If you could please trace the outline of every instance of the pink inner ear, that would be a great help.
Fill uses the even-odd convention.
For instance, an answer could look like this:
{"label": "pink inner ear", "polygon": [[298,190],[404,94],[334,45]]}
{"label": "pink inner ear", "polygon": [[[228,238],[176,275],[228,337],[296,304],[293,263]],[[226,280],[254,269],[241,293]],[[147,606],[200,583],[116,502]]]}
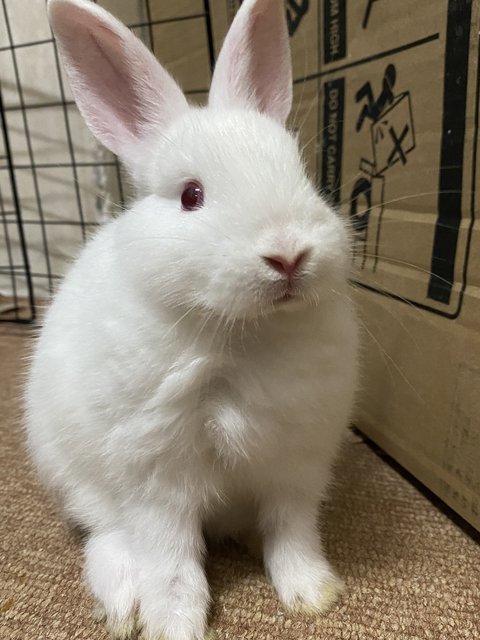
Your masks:
{"label": "pink inner ear", "polygon": [[65,66],[76,101],[88,126],[102,143],[128,163],[132,161],[132,156],[142,151],[142,140],[154,127],[166,125],[188,107],[185,97],[174,81],[143,44],[133,33],[104,10],[93,3],[78,3],[71,0],[51,0],[49,5],[51,22],[65,62]]}
{"label": "pink inner ear", "polygon": [[211,106],[254,108],[284,123],[291,109],[292,99],[292,79],[289,42],[283,3],[278,0],[244,0],[227,35],[217,62],[210,92],[210,102]]}
{"label": "pink inner ear", "polygon": [[[257,103],[260,111],[265,112],[282,122],[286,120],[291,109],[292,99],[292,79],[289,43],[285,17],[277,12],[270,13],[266,11],[265,15],[253,20],[250,42],[251,53],[250,64],[250,76],[256,79],[254,84]],[[275,38],[277,42],[277,47],[271,43]]]}
{"label": "pink inner ear", "polygon": [[[111,138],[110,146],[117,139],[130,136],[135,137],[141,134],[141,124],[144,120],[144,116],[140,113],[137,97],[133,91],[134,81],[128,74],[128,66],[121,59],[121,54],[111,41],[112,35],[107,28],[102,30],[100,39],[90,32],[87,46],[89,51],[84,64],[91,65],[91,71],[88,76],[84,76],[80,82],[86,84],[84,88],[89,99],[85,101],[83,107],[89,119],[95,122],[99,131],[98,135],[107,138]],[[77,56],[73,53],[77,61],[82,55],[82,51],[78,51]],[[76,48],[73,43],[72,49]]]}

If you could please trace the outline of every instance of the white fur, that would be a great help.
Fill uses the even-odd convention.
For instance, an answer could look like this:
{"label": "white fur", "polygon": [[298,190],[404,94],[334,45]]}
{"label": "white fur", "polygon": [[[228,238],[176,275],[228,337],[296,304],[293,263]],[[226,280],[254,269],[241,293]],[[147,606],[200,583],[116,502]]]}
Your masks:
{"label": "white fur", "polygon": [[[306,177],[295,139],[268,116],[251,110],[217,108],[190,109],[149,141],[138,187],[145,196],[88,242],[62,284],[48,312],[34,354],[27,389],[28,442],[33,459],[47,484],[62,496],[67,514],[91,532],[86,547],[86,579],[105,610],[108,625],[116,637],[128,637],[135,625],[135,609],[146,640],[200,640],[205,633],[209,596],[203,565],[204,543],[202,529],[231,535],[253,523],[263,534],[265,567],[286,606],[324,610],[339,584],[323,555],[316,526],[317,509],[328,483],[331,465],[349,419],[356,383],[357,330],[348,294],[349,240],[344,224],[317,194]],[[308,249],[309,253],[296,284],[296,300],[276,304],[286,283],[261,257],[267,255],[292,255]],[[200,180],[205,187],[205,206],[188,214],[180,207],[181,186],[188,177]]]}

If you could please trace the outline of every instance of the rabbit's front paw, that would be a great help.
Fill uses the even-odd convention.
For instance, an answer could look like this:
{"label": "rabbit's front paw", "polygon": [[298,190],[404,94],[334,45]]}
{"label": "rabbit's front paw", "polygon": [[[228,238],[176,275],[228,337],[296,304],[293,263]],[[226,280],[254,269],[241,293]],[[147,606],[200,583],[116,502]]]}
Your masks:
{"label": "rabbit's front paw", "polygon": [[93,618],[104,623],[112,640],[134,640],[137,636],[138,629],[136,616],[133,610],[129,613],[122,616],[115,614],[108,614],[103,604],[97,603],[94,609]]}
{"label": "rabbit's front paw", "polygon": [[337,600],[343,589],[343,583],[332,571],[326,561],[321,558],[309,563],[304,559],[297,559],[293,561],[286,561],[283,567],[278,565],[271,572],[272,581],[281,600],[288,608],[310,614],[325,614]]}
{"label": "rabbit's front paw", "polygon": [[139,640],[204,640],[205,636],[205,618],[206,611],[196,611],[192,610],[184,611],[175,609],[175,605],[172,601],[170,612],[164,616],[147,617],[143,615],[140,620],[140,630]]}
{"label": "rabbit's front paw", "polygon": [[139,618],[140,636],[141,640],[203,640],[206,632],[206,623],[209,601],[208,585],[202,567],[193,563],[180,569],[174,574],[164,576],[156,584],[151,582],[141,586],[146,588],[140,596]]}
{"label": "rabbit's front paw", "polygon": [[135,592],[136,586],[136,566],[125,534],[121,531],[112,531],[90,536],[86,544],[85,551],[86,562],[85,567],[85,577],[97,602],[94,612],[94,617],[98,620],[103,620],[113,640],[129,640],[135,636],[136,628],[136,618],[135,614],[136,604]]}

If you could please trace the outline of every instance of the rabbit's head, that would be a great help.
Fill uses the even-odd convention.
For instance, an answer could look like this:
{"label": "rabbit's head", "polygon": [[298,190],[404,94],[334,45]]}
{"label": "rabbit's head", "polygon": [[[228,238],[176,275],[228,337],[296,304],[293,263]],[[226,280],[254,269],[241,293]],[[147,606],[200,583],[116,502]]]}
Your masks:
{"label": "rabbit's head", "polygon": [[234,19],[217,60],[206,108],[190,107],[181,89],[134,34],[99,6],[85,0],[49,0],[49,14],[77,104],[93,134],[123,161],[141,197],[117,224],[115,250],[126,275],[140,293],[161,304],[202,310],[234,319],[301,308],[307,304],[323,304],[346,279],[349,266],[349,237],[343,221],[330,209],[307,178],[296,139],[284,126],[292,104],[292,82],[289,45],[282,0],[245,0]]}

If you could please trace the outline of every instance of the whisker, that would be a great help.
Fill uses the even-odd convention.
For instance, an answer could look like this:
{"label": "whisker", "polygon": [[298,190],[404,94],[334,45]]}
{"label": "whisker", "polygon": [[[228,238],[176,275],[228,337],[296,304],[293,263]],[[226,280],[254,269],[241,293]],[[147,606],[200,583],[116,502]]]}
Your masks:
{"label": "whisker", "polygon": [[363,253],[362,251],[362,256],[364,255],[369,258],[375,259],[377,258],[384,261],[388,263],[397,264],[407,266],[418,271],[426,274],[430,276],[435,276],[438,280],[442,281],[449,286],[451,286],[452,282],[434,273],[430,270],[425,269],[419,266],[409,262],[403,260],[397,259],[387,256],[383,256],[379,254]]}
{"label": "whisker", "polygon": [[[418,197],[428,196],[428,195],[451,194],[456,194],[463,193],[468,194],[472,193],[472,190],[466,189],[462,189],[458,190],[439,190],[420,192],[406,195],[383,202],[380,202],[372,204],[372,208],[377,206],[381,206],[385,207],[390,204]],[[342,205],[348,204],[351,201],[345,200],[340,203]]]}
{"label": "whisker", "polygon": [[[214,311],[210,310],[206,315],[204,321],[200,327],[195,337],[193,339],[191,344],[196,345],[198,340],[199,340],[202,333],[205,328],[214,315]],[[213,333],[209,349],[210,351],[215,338],[215,332],[213,332]]]}
{"label": "whisker", "polygon": [[[390,316],[396,321],[415,346],[415,347],[418,352],[422,352],[420,346],[415,337],[412,333],[401,320],[397,314],[387,307],[385,309]],[[344,295],[357,309],[357,313],[360,314],[361,310],[357,306],[351,297],[345,294]],[[421,312],[418,308],[413,305],[417,312]],[[339,293],[332,289],[331,289],[335,293]],[[352,287],[355,288],[359,287]]]}
{"label": "whisker", "polygon": [[[395,292],[395,297],[401,301],[409,306],[413,311],[419,315],[423,314],[423,310],[418,307],[410,300]],[[353,289],[362,290],[361,284],[351,280],[350,279],[349,284]],[[382,283],[375,279],[371,279],[378,287],[382,287]]]}
{"label": "whisker", "polygon": [[180,317],[173,325],[169,328],[164,337],[166,337],[170,335],[172,331],[174,331],[178,325],[194,311],[199,309],[194,305],[188,307],[186,312],[182,315]]}
{"label": "whisker", "polygon": [[369,329],[367,325],[359,315],[358,319],[367,333],[377,346],[380,350],[394,367],[403,380],[413,392],[417,398],[422,404],[426,405],[426,402],[411,383],[406,376],[404,372],[401,368],[384,348]]}

